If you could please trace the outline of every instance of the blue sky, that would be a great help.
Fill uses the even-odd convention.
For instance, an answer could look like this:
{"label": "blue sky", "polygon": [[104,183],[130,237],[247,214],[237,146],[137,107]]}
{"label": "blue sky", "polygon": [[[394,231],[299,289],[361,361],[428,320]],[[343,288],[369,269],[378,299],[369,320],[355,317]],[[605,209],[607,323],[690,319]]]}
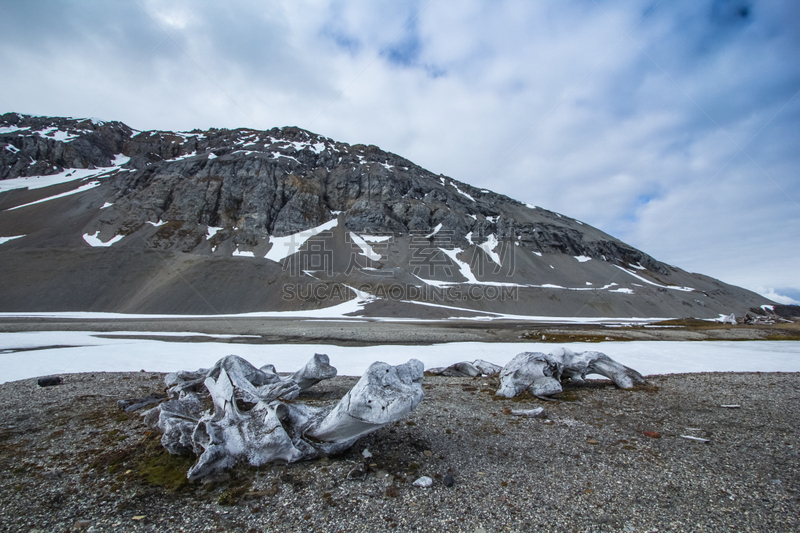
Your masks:
{"label": "blue sky", "polygon": [[0,111],[122,120],[136,129],[299,126],[345,142],[374,144],[408,158],[430,170],[571,216],[593,225],[670,264],[746,287],[788,303],[800,300],[800,31],[800,3],[792,0],[591,1],[301,1],[244,2],[123,0],[118,2],[3,2],[0,35]]}

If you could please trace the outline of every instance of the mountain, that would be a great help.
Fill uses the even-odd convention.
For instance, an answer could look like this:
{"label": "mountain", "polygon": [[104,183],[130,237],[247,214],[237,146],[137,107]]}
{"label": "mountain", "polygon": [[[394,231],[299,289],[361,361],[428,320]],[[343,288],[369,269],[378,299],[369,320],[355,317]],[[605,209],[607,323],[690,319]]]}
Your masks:
{"label": "mountain", "polygon": [[137,131],[119,122],[10,114],[0,115],[0,311],[88,311],[209,314],[335,308],[361,315],[427,317],[516,315],[582,317],[715,317],[773,303],[757,294],[662,262],[578,220],[428,171],[403,158],[370,145],[348,145],[298,128],[193,130],[189,132]]}

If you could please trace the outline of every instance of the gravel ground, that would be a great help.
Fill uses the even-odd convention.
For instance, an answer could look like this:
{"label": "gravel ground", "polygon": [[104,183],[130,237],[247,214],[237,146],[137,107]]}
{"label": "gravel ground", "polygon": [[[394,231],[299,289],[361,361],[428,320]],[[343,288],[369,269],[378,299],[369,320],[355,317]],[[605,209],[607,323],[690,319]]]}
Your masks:
{"label": "gravel ground", "polygon": [[[618,341],[653,340],[800,340],[800,321],[767,325],[727,325],[698,321],[678,321],[679,326],[672,321],[667,325],[646,325],[611,327],[600,324],[566,324],[538,323],[527,320],[493,320],[489,322],[452,319],[435,321],[403,322],[357,319],[318,319],[231,317],[140,319],[70,319],[35,317],[0,317],[0,332],[61,331],[89,331],[105,333],[140,331],[143,338],[160,338],[156,332],[192,332],[210,334],[252,335],[247,338],[234,337],[226,340],[231,343],[316,343],[346,346],[366,346],[392,344],[418,345],[451,342],[518,342],[526,340],[556,343],[614,340]],[[175,341],[212,341],[188,334],[185,338],[173,337]],[[216,342],[227,342],[222,339],[212,339]]]}
{"label": "gravel ground", "polygon": [[[532,398],[493,400],[497,379],[425,377],[425,400],[408,418],[364,438],[344,455],[299,464],[236,468],[229,476],[207,484],[188,483],[183,476],[193,459],[167,455],[140,416],[119,411],[116,401],[162,391],[162,373],[98,373],[65,375],[63,385],[40,388],[34,379],[0,384],[0,531],[240,531],[244,532],[449,531],[481,532],[538,531],[698,531],[800,531],[800,374],[692,374],[649,377],[650,386],[631,391],[618,390],[605,380],[566,388],[559,401],[545,402]],[[306,391],[301,401],[334,402],[354,384],[357,378],[338,377]],[[367,447],[372,454],[365,480],[346,479],[348,472],[363,462],[362,451]],[[548,420],[512,416],[511,410],[545,407]],[[411,483],[424,474],[434,479],[432,488],[417,488]],[[708,443],[684,439],[682,435],[704,438]]]}

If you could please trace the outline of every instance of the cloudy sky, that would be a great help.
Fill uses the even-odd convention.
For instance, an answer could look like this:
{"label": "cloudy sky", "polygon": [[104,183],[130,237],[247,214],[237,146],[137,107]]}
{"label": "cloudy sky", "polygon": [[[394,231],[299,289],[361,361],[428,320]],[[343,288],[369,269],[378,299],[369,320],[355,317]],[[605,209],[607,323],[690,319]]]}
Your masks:
{"label": "cloudy sky", "polygon": [[341,141],[379,145],[436,172],[574,217],[591,224],[668,263],[758,291],[786,304],[800,302],[800,2],[794,0],[528,1],[475,0],[363,1],[163,1],[138,0],[63,2],[2,0],[0,24],[0,111],[120,120],[137,129],[188,130],[194,128],[299,126]]}

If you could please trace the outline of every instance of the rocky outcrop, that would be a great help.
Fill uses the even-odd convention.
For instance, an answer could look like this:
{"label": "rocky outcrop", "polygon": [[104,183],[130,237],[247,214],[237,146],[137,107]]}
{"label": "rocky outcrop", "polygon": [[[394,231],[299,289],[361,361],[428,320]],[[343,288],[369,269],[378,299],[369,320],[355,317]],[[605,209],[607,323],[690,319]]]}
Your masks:
{"label": "rocky outcrop", "polygon": [[[20,228],[7,236],[19,237],[2,250],[19,249],[45,243],[50,246],[114,245],[114,249],[137,250],[228,259],[242,255],[271,263],[264,268],[297,274],[311,270],[325,270],[313,275],[319,281],[364,285],[369,293],[379,295],[381,279],[418,287],[440,283],[483,283],[518,287],[528,292],[502,304],[490,298],[477,303],[484,309],[518,313],[545,313],[616,316],[715,316],[769,303],[756,295],[667,265],[595,228],[565,216],[428,171],[399,156],[374,146],[345,144],[299,128],[194,130],[190,132],[136,131],[118,122],[5,114],[0,119],[0,179],[59,174],[70,168],[103,168],[95,183],[80,182],[95,196],[61,215],[51,210],[0,211],[0,222]],[[280,253],[288,243],[279,239],[325,225],[316,245],[325,255],[322,269],[312,268],[307,246]],[[362,235],[389,237],[379,254],[370,250]],[[15,206],[36,202],[48,195],[19,194]],[[433,303],[464,305],[465,298],[456,294]],[[37,218],[34,224],[24,223],[25,215]],[[542,307],[545,297],[558,307]],[[271,310],[279,305],[272,297],[267,304]],[[49,227],[35,234],[27,227]],[[635,293],[645,296],[635,301],[627,296]],[[327,297],[313,305],[331,303]]]}
{"label": "rocky outcrop", "polygon": [[137,132],[118,122],[28,116],[10,113],[0,117],[0,142],[6,144],[0,152],[0,179],[60,173],[65,168],[109,167],[117,153],[131,158],[114,179],[114,207],[104,212],[99,223],[119,228],[124,233],[134,232],[148,221],[180,221],[184,235],[176,241],[175,231],[162,230],[166,237],[145,240],[155,249],[173,248],[187,252],[200,243],[206,227],[220,227],[232,230],[219,236],[234,238],[236,243],[255,243],[268,237],[292,234],[322,224],[343,210],[347,229],[360,233],[401,235],[429,231],[441,224],[440,232],[452,245],[463,248],[486,241],[488,237],[517,242],[533,251],[559,253],[636,264],[664,273],[664,267],[650,257],[600,232],[594,238],[573,220],[542,209],[533,209],[503,196],[442,176],[437,176],[403,158],[373,146],[343,144],[295,127],[259,131],[247,129],[180,132]]}
{"label": "rocky outcrop", "polygon": [[30,116],[13,113],[8,113],[0,116],[0,180],[19,177],[57,174],[68,168],[87,169],[111,166],[116,154],[121,154],[129,141],[133,130],[120,122],[106,122],[93,119],[74,119]]}

